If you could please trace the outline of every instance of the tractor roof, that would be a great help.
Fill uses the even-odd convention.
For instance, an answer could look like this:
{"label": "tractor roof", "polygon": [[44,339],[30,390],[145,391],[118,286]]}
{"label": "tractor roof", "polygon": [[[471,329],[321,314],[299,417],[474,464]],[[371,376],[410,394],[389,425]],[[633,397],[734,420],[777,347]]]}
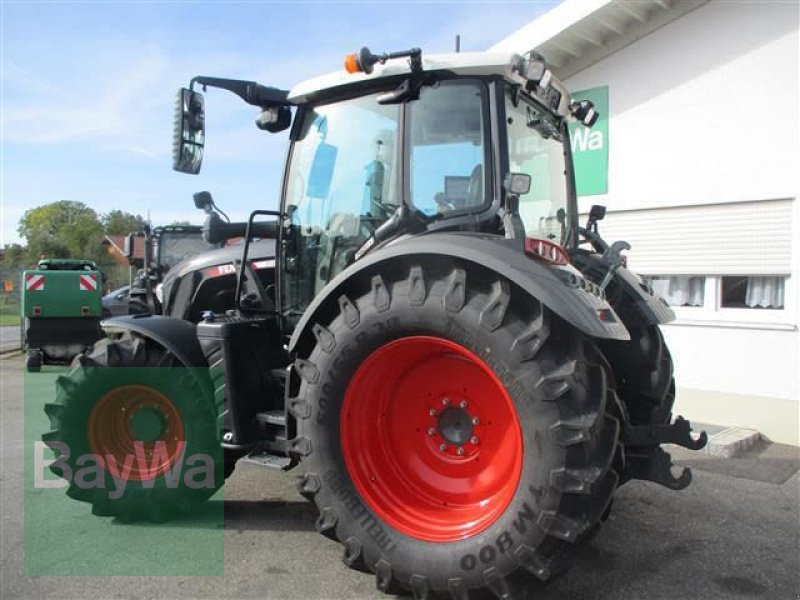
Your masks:
{"label": "tractor roof", "polygon": [[[422,54],[422,65],[424,72],[445,71],[464,76],[486,76],[493,75],[502,76],[513,82],[511,66],[513,59],[519,55],[509,52],[466,52],[428,55]],[[412,73],[407,59],[389,60],[384,64],[375,64],[373,73],[368,75],[363,73],[350,74],[343,68],[338,71],[324,75],[302,82],[290,90],[288,99],[291,103],[298,104],[305,103],[321,92],[344,92],[346,88],[364,82],[400,76]]]}
{"label": "tractor roof", "polygon": [[95,262],[90,260],[76,259],[41,259],[37,265],[37,269],[42,270],[98,270]]}

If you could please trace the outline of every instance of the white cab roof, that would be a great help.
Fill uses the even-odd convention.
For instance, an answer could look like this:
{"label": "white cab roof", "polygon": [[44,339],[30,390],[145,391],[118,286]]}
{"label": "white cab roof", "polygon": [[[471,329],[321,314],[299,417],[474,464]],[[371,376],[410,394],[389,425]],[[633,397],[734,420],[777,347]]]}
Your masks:
{"label": "white cab roof", "polygon": [[[511,79],[512,74],[511,65],[517,54],[510,52],[470,52],[427,55],[423,52],[422,61],[424,71],[448,70],[462,76],[475,76],[498,75]],[[321,91],[342,88],[359,82],[410,73],[408,58],[390,59],[385,65],[376,64],[373,73],[369,75],[362,73],[350,74],[344,69],[305,81],[295,86],[289,93],[288,100],[294,103],[304,103],[309,96]]]}

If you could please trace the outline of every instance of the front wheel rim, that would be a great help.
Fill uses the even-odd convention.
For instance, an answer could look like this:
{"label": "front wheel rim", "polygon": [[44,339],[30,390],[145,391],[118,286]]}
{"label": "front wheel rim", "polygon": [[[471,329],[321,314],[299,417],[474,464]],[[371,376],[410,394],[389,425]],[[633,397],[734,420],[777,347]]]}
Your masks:
{"label": "front wheel rim", "polygon": [[468,538],[486,529],[504,513],[518,486],[522,468],[523,444],[520,423],[512,401],[505,387],[488,364],[469,350],[449,340],[431,336],[411,336],[392,341],[373,352],[358,368],[346,390],[340,424],[340,432],[344,462],[356,489],[369,507],[386,523],[410,537],[426,541],[445,542]]}
{"label": "front wheel rim", "polygon": [[164,475],[178,463],[185,446],[185,431],[180,412],[172,401],[160,391],[145,385],[124,385],[112,389],[101,397],[90,413],[87,426],[89,444],[92,452],[102,460],[106,469],[120,479],[136,481],[152,480]]}

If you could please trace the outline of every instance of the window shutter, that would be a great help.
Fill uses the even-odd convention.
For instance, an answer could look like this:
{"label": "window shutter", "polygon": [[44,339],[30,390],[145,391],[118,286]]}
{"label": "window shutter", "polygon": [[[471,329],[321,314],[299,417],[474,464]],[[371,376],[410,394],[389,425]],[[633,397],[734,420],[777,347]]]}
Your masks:
{"label": "window shutter", "polygon": [[602,237],[609,243],[618,240],[628,241],[633,248],[627,252],[629,267],[637,273],[651,275],[787,275],[791,273],[792,200],[773,200],[766,201],[637,210],[613,212],[610,206],[607,216],[599,225]]}

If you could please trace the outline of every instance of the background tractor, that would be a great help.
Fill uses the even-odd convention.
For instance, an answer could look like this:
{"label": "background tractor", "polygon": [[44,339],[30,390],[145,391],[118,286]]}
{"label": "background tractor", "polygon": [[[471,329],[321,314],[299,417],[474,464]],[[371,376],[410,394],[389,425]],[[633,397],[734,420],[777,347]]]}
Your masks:
{"label": "background tractor", "polygon": [[146,225],[141,232],[129,234],[125,240],[124,254],[133,265],[134,259],[134,250],[137,238],[141,238],[143,249],[143,267],[137,274],[127,294],[129,314],[141,314],[145,313],[162,314],[160,286],[164,278],[171,268],[188,259],[219,246],[210,244],[203,239],[202,226],[192,225],[183,225],[161,226],[154,228]]}
{"label": "background tractor", "polygon": [[[236,285],[237,265],[242,254],[242,245],[223,245],[230,238],[216,237],[212,243],[205,240],[202,226],[177,225],[159,227],[126,237],[125,253],[132,261],[135,238],[142,237],[144,245],[144,262],[147,266],[139,272],[132,286],[119,290],[110,299],[116,301],[119,295],[119,306],[105,312],[105,318],[122,314],[162,314],[198,323],[203,312],[209,310],[219,313],[235,308],[234,296]],[[249,251],[249,267],[270,301],[270,306],[274,306],[274,239],[253,241]],[[195,205],[202,209],[216,207],[210,192],[198,192],[195,196]],[[252,301],[253,296],[244,301]]]}
{"label": "background tractor", "polygon": [[[674,389],[671,359],[657,326],[675,318],[666,303],[624,266],[625,242],[606,244],[597,232],[603,209],[595,206],[585,227],[579,226],[568,122],[591,126],[598,116],[589,101],[574,101],[538,55],[466,53],[423,57],[420,49],[377,55],[365,48],[345,60],[346,70],[305,82],[288,92],[240,80],[198,77],[178,93],[173,168],[198,173],[205,141],[204,97],[195,87],[225,88],[261,110],[255,124],[267,132],[291,131],[280,210],[255,210],[246,223],[224,223],[211,202],[198,202],[208,213],[203,233],[209,243],[243,236],[231,311],[206,310],[196,319],[140,315],[106,321],[108,338],[77,359],[69,376],[58,379],[56,401],[45,406],[53,429],[42,437],[123,461],[137,443],[154,457],[149,469],[133,471],[125,494],[112,501],[104,489],[69,486],[69,496],[90,503],[95,514],[158,520],[211,496],[239,459],[278,469],[302,468],[299,492],[318,505],[317,530],[343,544],[345,564],[374,573],[380,591],[412,591],[418,598],[444,592],[461,599],[485,587],[505,599],[536,580],[547,581],[566,569],[608,516],[614,491],[628,479],[645,479],[679,490],[691,482],[688,468],[675,478],[662,442],[702,448],[706,436],[692,437],[688,421],[671,418]],[[183,457],[222,448],[214,485],[199,490],[162,483]],[[250,266],[254,240],[277,240],[274,285],[264,287]],[[185,277],[164,289],[165,299],[189,294]]]}

